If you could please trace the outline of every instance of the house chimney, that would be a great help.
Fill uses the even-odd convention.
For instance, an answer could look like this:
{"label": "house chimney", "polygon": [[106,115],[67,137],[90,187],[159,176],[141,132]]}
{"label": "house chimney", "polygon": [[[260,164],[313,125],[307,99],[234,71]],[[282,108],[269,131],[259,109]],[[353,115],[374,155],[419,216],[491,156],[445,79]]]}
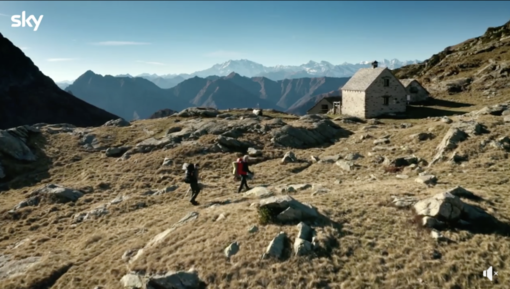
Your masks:
{"label": "house chimney", "polygon": [[374,69],[378,67],[378,63],[379,62],[375,61],[371,63],[373,68],[374,68]]}

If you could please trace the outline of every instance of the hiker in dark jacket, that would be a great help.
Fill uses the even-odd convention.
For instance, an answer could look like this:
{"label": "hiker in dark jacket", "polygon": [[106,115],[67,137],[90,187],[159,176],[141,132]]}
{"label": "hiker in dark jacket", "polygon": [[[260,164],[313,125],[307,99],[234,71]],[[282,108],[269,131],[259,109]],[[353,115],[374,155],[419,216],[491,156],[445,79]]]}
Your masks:
{"label": "hiker in dark jacket", "polygon": [[238,193],[242,192],[243,186],[246,187],[246,190],[250,190],[250,189],[247,184],[248,173],[249,174],[253,174],[249,169],[249,165],[248,163],[249,157],[250,156],[246,155],[241,159],[239,159],[238,166],[238,174],[240,175],[241,179],[240,188],[239,186]]}
{"label": "hiker in dark jacket", "polygon": [[199,185],[198,182],[198,165],[196,166],[193,164],[189,164],[186,169],[186,171],[185,182],[190,184],[191,190],[191,197],[190,202],[194,205],[198,205],[198,202],[195,200],[201,190]]}

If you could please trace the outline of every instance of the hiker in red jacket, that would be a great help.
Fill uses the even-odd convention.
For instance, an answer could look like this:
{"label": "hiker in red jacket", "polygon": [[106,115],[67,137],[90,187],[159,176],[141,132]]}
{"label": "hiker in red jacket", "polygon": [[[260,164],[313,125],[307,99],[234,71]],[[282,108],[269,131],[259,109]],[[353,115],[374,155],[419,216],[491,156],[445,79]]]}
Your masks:
{"label": "hiker in red jacket", "polygon": [[254,174],[249,170],[249,166],[248,162],[250,156],[246,155],[241,159],[241,158],[238,159],[237,166],[237,172],[239,176],[240,174],[241,179],[240,188],[239,186],[238,193],[242,192],[243,186],[246,187],[246,190],[250,190],[250,189],[247,184],[248,173],[249,174]]}

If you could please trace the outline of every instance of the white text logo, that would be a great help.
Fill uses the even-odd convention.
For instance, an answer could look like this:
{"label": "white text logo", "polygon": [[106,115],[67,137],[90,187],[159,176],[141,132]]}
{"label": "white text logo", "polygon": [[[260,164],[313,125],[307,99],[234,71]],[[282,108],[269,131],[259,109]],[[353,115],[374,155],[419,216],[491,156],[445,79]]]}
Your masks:
{"label": "white text logo", "polygon": [[33,15],[28,15],[30,16],[26,17],[26,13],[24,10],[21,15],[13,15],[10,20],[14,23],[10,26],[13,27],[24,27],[27,25],[28,27],[32,27],[32,21],[34,25],[35,26],[33,31],[37,31],[39,26],[41,23],[43,16],[44,15],[40,15],[38,19]]}

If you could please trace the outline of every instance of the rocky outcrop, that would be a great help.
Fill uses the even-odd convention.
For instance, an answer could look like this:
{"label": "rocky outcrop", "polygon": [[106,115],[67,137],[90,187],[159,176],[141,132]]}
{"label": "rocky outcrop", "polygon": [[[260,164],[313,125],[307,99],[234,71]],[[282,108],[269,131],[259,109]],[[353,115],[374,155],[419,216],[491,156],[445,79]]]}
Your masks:
{"label": "rocky outcrop", "polygon": [[328,119],[323,119],[319,120],[311,118],[302,118],[302,121],[311,122],[311,127],[296,127],[289,125],[283,127],[272,131],[272,142],[285,147],[303,149],[335,143],[340,137],[348,136],[348,132],[333,122]]}
{"label": "rocky outcrop", "polygon": [[172,115],[178,112],[175,111],[170,109],[161,109],[152,114],[149,118],[150,119],[154,119],[167,117]]}
{"label": "rocky outcrop", "polygon": [[285,232],[280,232],[270,243],[267,248],[265,253],[262,258],[267,258],[272,257],[277,258],[281,258],[285,247],[285,243],[287,239],[287,236]]}
{"label": "rocky outcrop", "polygon": [[319,212],[318,214],[317,209],[308,204],[303,204],[289,196],[285,195],[286,196],[276,196],[261,200],[259,203],[259,211],[268,211],[276,221],[283,222],[299,222],[308,219],[313,219],[319,217]]}
{"label": "rocky outcrop", "polygon": [[436,153],[429,165],[430,166],[434,164],[447,158],[447,154],[455,149],[459,143],[467,139],[468,137],[482,134],[485,130],[483,125],[475,121],[467,121],[465,122],[461,121],[452,126],[447,132],[440,143],[436,149]]}
{"label": "rocky outcrop", "polygon": [[33,134],[40,131],[30,126],[21,126],[19,127],[13,128],[6,130],[0,130],[0,154],[8,156],[20,161],[35,161],[36,157],[27,145],[28,138]]}
{"label": "rocky outcrop", "polygon": [[0,34],[0,81],[0,129],[10,128],[22,125],[40,123],[69,123],[78,126],[100,126],[109,120],[119,118],[114,115],[87,103],[60,89],[49,77],[45,76],[23,52],[4,36]]}
{"label": "rocky outcrop", "polygon": [[108,121],[102,126],[108,126],[123,127],[130,126],[130,123],[122,118],[118,118],[118,119]]}
{"label": "rocky outcrop", "polygon": [[211,108],[191,107],[192,108],[187,108],[177,113],[176,116],[183,117],[216,117],[219,113],[217,109]]}
{"label": "rocky outcrop", "polygon": [[202,282],[199,278],[198,273],[192,269],[188,271],[169,272],[165,274],[148,276],[141,275],[134,273],[130,273],[123,276],[120,281],[123,287],[129,289],[195,289],[200,288]]}

